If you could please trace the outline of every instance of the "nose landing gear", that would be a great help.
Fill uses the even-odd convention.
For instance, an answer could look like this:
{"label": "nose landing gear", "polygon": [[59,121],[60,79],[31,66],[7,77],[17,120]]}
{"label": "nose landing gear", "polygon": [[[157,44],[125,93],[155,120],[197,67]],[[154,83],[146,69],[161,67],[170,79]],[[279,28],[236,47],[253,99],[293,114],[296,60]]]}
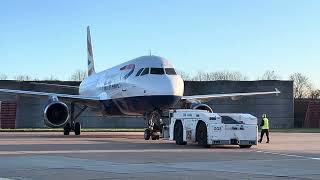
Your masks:
{"label": "nose landing gear", "polygon": [[160,132],[162,131],[163,125],[163,124],[160,113],[157,111],[155,111],[151,113],[146,115],[145,118],[147,125],[148,123],[148,127],[144,132],[144,138],[145,140],[149,140],[151,138],[152,140],[156,140],[160,139]]}

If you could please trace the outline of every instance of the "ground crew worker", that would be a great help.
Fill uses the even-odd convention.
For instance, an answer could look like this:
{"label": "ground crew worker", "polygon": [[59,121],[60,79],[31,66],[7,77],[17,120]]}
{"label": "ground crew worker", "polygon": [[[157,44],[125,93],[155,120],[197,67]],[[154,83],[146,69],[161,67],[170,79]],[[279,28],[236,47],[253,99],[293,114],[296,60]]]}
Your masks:
{"label": "ground crew worker", "polygon": [[261,143],[264,135],[265,133],[267,137],[267,142],[265,143],[269,143],[269,121],[266,114],[263,114],[262,116],[262,120],[260,125],[261,129],[261,134],[260,138],[259,143]]}

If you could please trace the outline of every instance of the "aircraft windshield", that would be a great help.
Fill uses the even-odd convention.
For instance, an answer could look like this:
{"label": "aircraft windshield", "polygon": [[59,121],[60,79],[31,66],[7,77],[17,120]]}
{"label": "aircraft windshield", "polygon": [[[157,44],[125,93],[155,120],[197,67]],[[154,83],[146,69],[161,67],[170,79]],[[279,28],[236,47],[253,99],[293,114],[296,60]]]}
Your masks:
{"label": "aircraft windshield", "polygon": [[142,76],[148,74],[149,74],[149,68],[145,68],[143,72],[142,72],[140,76]]}
{"label": "aircraft windshield", "polygon": [[150,74],[153,74],[160,75],[164,74],[164,69],[162,68],[151,68]]}
{"label": "aircraft windshield", "polygon": [[136,76],[139,76],[143,70],[145,68],[141,68],[137,73]]}
{"label": "aircraft windshield", "polygon": [[165,68],[166,74],[171,75],[176,75],[176,70],[175,72],[174,68]]}

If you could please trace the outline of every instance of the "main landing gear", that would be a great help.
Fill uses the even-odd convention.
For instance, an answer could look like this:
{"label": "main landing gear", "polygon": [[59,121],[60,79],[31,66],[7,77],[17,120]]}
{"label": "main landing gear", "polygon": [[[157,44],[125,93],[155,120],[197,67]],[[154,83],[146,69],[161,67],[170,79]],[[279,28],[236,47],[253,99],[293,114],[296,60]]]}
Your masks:
{"label": "main landing gear", "polygon": [[156,140],[160,139],[160,132],[162,131],[163,125],[163,124],[160,113],[157,111],[155,111],[151,113],[146,115],[145,118],[147,125],[148,123],[148,127],[144,132],[144,138],[145,140],[149,140],[151,138],[152,140]]}
{"label": "main landing gear", "polygon": [[[69,135],[71,131],[74,131],[75,135],[80,135],[81,133],[81,124],[80,122],[76,122],[77,118],[86,110],[88,106],[85,105],[81,106],[76,106],[76,104],[77,103],[73,102],[71,104],[71,110],[70,115],[71,115],[70,120],[71,121],[67,123],[64,128],[64,135]],[[76,107],[81,110],[75,115],[75,107]]]}

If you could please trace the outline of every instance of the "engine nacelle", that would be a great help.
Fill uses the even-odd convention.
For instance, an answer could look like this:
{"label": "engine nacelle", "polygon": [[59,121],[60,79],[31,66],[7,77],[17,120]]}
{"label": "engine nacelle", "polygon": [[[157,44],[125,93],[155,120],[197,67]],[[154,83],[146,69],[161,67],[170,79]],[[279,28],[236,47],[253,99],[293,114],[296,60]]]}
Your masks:
{"label": "engine nacelle", "polygon": [[213,110],[209,105],[201,103],[200,101],[192,100],[182,100],[180,106],[181,108],[186,109],[190,109],[205,110],[211,113],[213,113]]}
{"label": "engine nacelle", "polygon": [[191,105],[190,109],[205,110],[211,113],[213,113],[213,110],[209,105],[205,104],[198,103],[195,103],[191,104]]}
{"label": "engine nacelle", "polygon": [[47,126],[55,128],[62,127],[68,122],[69,116],[69,110],[68,106],[64,103],[57,100],[57,98],[53,100],[49,100],[49,102],[44,109],[44,121]]}

